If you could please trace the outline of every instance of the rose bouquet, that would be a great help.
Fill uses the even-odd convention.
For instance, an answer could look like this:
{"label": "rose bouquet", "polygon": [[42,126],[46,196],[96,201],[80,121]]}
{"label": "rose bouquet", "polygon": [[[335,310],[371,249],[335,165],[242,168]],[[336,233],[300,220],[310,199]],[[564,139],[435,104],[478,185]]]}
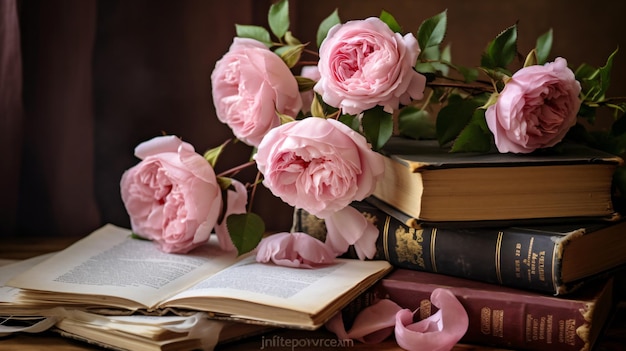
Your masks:
{"label": "rose bouquet", "polygon": [[[223,249],[235,249],[242,253],[255,249],[265,230],[262,219],[250,211],[249,206],[255,187],[261,184],[289,205],[303,209],[326,220],[328,236],[324,245],[293,245],[294,237],[276,236],[266,240],[277,240],[272,246],[277,253],[290,247],[292,260],[309,261],[312,256],[326,261],[328,255],[341,255],[352,244],[361,259],[373,257],[377,230],[348,204],[370,195],[384,169],[379,151],[393,134],[411,138],[434,138],[454,151],[531,153],[557,146],[563,139],[572,139],[621,155],[626,148],[625,99],[606,97],[614,51],[601,68],[583,64],[573,71],[564,57],[548,61],[553,35],[551,30],[538,38],[535,47],[523,56],[517,49],[517,26],[508,27],[488,43],[477,67],[464,67],[452,63],[450,47],[444,45],[447,22],[446,10],[422,21],[416,34],[404,33],[392,15],[384,11],[377,17],[341,22],[337,9],[321,22],[316,37],[317,50],[296,38],[289,30],[289,5],[287,0],[281,0],[271,6],[268,15],[269,29],[251,25],[236,25],[236,35],[229,49],[215,65],[211,78],[213,100],[218,120],[229,126],[235,139],[252,147],[254,155],[246,166],[257,167],[257,179],[245,182],[236,179],[238,169],[216,175],[213,168],[219,158],[228,148],[228,141],[200,156],[191,145],[173,136],[157,137],[138,146],[135,153],[142,161],[123,175],[121,185],[122,195],[135,234],[154,241],[167,252],[186,252],[203,243],[215,232]],[[614,122],[610,132],[587,131],[583,125],[594,124],[597,109],[606,107],[613,111]],[[620,170],[615,180],[620,190],[623,183]],[[264,253],[265,260],[272,260],[271,255]]]}

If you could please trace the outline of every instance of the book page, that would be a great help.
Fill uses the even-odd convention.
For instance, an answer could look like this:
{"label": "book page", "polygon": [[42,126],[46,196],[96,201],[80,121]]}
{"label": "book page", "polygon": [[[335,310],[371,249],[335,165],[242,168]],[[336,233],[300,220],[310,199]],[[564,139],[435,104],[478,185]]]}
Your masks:
{"label": "book page", "polygon": [[[24,273],[9,280],[8,285],[25,289],[42,290],[51,292],[120,297],[138,302],[147,308],[154,306],[161,300],[234,263],[237,258],[235,252],[226,253],[220,250],[216,242],[212,242],[187,254],[173,254],[160,251],[154,243],[148,241],[130,238],[131,231],[111,225],[106,225],[68,248]],[[50,298],[56,297],[51,294]]]}
{"label": "book page", "polygon": [[193,299],[197,297],[200,302],[204,297],[221,298],[219,303],[214,303],[210,301],[204,301],[206,310],[228,313],[232,311],[220,310],[220,306],[229,305],[237,305],[237,303],[222,303],[223,298],[247,301],[255,303],[309,313],[316,313],[324,308],[331,302],[356,286],[368,277],[386,270],[390,265],[385,261],[365,261],[346,259],[337,259],[336,263],[326,266],[310,269],[286,267],[271,264],[257,263],[253,257],[249,257],[182,292],[170,298],[166,305],[175,307],[183,300],[187,299],[184,304],[188,306],[193,305]]}
{"label": "book page", "polygon": [[0,305],[15,303],[17,299],[20,289],[15,287],[7,286],[7,282],[13,277],[26,271],[52,256],[55,253],[48,253],[28,259],[8,264],[0,267]]}

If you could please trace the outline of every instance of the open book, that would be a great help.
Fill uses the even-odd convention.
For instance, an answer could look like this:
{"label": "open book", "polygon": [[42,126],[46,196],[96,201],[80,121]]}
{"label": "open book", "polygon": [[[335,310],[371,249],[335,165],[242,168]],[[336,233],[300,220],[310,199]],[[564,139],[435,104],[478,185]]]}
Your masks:
{"label": "open book", "polygon": [[160,252],[154,243],[132,238],[130,230],[108,224],[76,243],[23,273],[12,278],[7,284],[21,289],[13,308],[23,308],[27,310],[46,310],[53,306],[64,306],[98,311],[109,310],[118,315],[120,311],[162,314],[168,311],[204,311],[213,317],[302,329],[316,329],[357,296],[392,269],[387,261],[366,261],[339,259],[333,264],[314,269],[301,269],[258,263],[253,255],[236,256],[235,252],[223,252],[214,241],[185,255]]}

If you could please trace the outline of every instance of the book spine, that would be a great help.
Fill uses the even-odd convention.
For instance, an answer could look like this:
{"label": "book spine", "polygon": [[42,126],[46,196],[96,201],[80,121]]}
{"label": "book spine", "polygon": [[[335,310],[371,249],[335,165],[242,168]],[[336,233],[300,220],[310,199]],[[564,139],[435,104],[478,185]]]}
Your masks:
{"label": "book spine", "polygon": [[[374,258],[386,260],[396,267],[443,274],[511,287],[537,291],[558,295],[566,293],[568,289],[562,282],[560,273],[562,252],[556,239],[545,232],[535,231],[518,228],[449,228],[424,226],[414,228],[378,208],[363,201],[351,204],[356,208],[378,227],[380,233],[377,242],[377,251]],[[323,239],[325,228],[316,217],[301,211],[295,218],[294,229]],[[345,256],[356,259],[356,254],[351,249]]]}
{"label": "book spine", "polygon": [[[512,293],[501,293],[485,290],[477,290],[456,287],[450,288],[469,314],[469,329],[460,341],[464,343],[511,349],[545,351],[559,350],[564,351],[590,350],[589,332],[590,324],[599,321],[585,320],[585,314],[594,308],[588,302],[549,297],[545,298],[527,297]],[[422,284],[418,281],[412,282],[388,280],[383,279],[380,283],[390,299],[402,307],[417,311],[416,320],[424,319],[438,310],[430,301],[430,294],[440,285]]]}

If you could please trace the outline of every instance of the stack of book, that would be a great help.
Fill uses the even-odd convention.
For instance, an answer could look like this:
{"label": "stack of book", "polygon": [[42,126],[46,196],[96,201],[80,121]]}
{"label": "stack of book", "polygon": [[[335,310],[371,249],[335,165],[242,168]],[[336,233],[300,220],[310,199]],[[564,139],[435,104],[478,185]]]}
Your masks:
{"label": "stack of book", "polygon": [[[372,220],[380,231],[375,259],[388,260],[396,269],[377,285],[379,295],[388,297],[406,308],[418,309],[424,318],[437,309],[427,304],[431,291],[438,287],[446,287],[452,290],[467,309],[470,319],[469,329],[462,342],[525,350],[579,350],[591,348],[610,316],[613,302],[613,273],[626,263],[626,223],[613,207],[611,185],[613,173],[623,161],[619,157],[578,145],[563,145],[553,150],[531,155],[451,153],[432,142],[394,138],[384,148],[386,167],[384,178],[370,198],[351,204]],[[302,210],[297,210],[293,229],[323,238],[325,233],[323,222]],[[357,257],[351,251],[346,256]]]}

